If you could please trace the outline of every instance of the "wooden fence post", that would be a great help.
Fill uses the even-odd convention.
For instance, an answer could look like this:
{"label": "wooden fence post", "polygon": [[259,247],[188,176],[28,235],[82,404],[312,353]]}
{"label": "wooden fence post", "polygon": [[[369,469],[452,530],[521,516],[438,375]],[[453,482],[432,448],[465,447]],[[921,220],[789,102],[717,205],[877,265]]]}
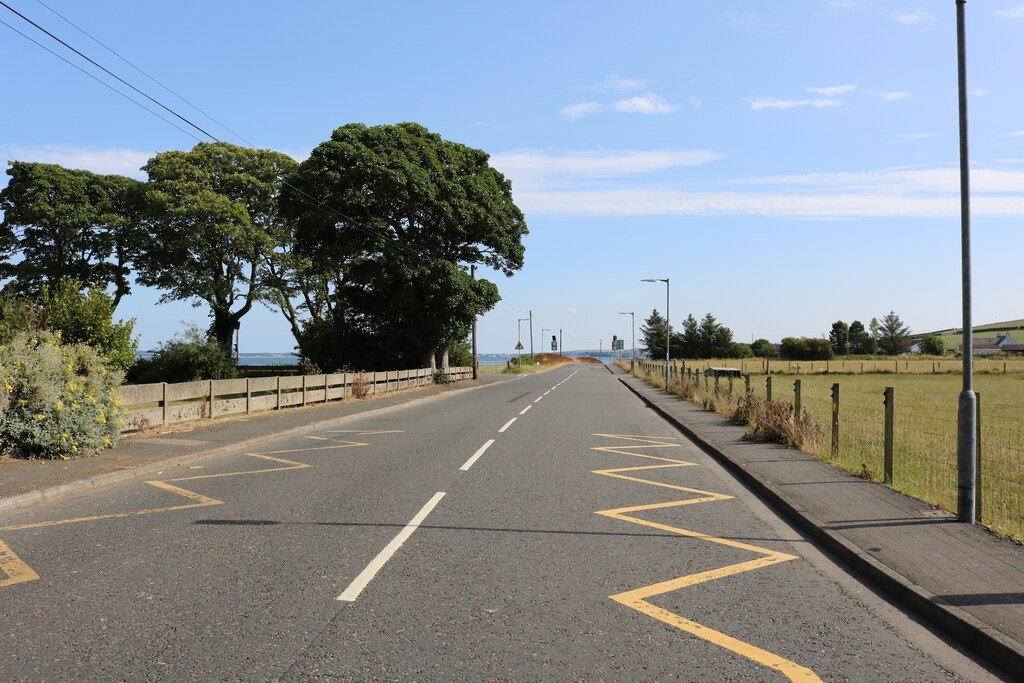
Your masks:
{"label": "wooden fence post", "polygon": [[276,409],[281,411],[281,376],[277,376],[276,381],[277,379],[276,396]]}
{"label": "wooden fence post", "polygon": [[215,398],[214,393],[214,380],[209,380],[209,385],[208,389],[209,395],[209,402],[208,406],[209,413],[208,417],[213,420],[214,416],[214,402]]}
{"label": "wooden fence post", "polygon": [[766,401],[771,403],[772,399],[772,378],[769,374],[765,379],[766,385]]}
{"label": "wooden fence post", "polygon": [[801,386],[801,380],[798,379],[794,381],[794,410],[795,416],[799,419],[801,412],[802,405]]}
{"label": "wooden fence post", "polygon": [[886,387],[884,393],[885,415],[884,438],[884,478],[883,480],[886,485],[892,485],[893,479],[894,424],[894,387]]}
{"label": "wooden fence post", "polygon": [[246,381],[246,396],[245,411],[247,415],[251,413],[251,386],[250,384],[251,380],[247,376]]}
{"label": "wooden fence post", "polygon": [[161,401],[162,409],[162,425],[165,426],[168,424],[168,415],[169,411],[168,406],[168,400],[167,383],[162,381],[162,397]]}
{"label": "wooden fence post", "polygon": [[838,457],[839,451],[839,415],[840,387],[839,383],[832,384],[832,421],[831,444],[831,454],[833,458]]}
{"label": "wooden fence post", "polygon": [[306,376],[304,373],[302,376],[302,405],[305,406],[307,401],[307,387]]}

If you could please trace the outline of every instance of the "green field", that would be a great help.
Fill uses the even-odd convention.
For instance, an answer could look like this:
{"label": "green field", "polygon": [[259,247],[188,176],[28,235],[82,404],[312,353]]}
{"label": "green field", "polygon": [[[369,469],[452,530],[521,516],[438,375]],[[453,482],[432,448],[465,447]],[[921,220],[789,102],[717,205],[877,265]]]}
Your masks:
{"label": "green field", "polygon": [[[957,495],[957,405],[963,377],[953,374],[784,374],[772,374],[772,400],[795,401],[794,382],[800,381],[802,409],[811,414],[826,435],[814,453],[824,460],[862,476],[883,481],[885,389],[894,388],[894,445],[893,488],[954,512]],[[998,532],[1024,540],[1024,373],[976,375],[974,385],[979,398],[981,507],[979,518]],[[832,384],[839,383],[839,455],[831,454]],[[766,376],[750,376],[750,390],[762,398],[766,396]],[[744,392],[744,381],[736,379],[733,388],[734,397]],[[727,391],[728,384],[723,380],[719,390]],[[735,368],[740,361],[730,361]]]}

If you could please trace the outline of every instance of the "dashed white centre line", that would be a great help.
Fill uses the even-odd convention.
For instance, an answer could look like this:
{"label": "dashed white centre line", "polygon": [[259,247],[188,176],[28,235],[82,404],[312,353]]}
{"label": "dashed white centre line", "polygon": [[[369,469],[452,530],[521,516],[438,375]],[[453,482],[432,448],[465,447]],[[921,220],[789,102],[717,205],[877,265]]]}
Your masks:
{"label": "dashed white centre line", "polygon": [[352,582],[341,595],[337,596],[337,601],[355,601],[368,584],[418,527],[445,495],[445,492],[439,492],[434,495],[402,530],[396,536]]}
{"label": "dashed white centre line", "polygon": [[460,471],[468,471],[473,465],[495,441],[493,438],[484,443],[477,451],[460,469]]}
{"label": "dashed white centre line", "polygon": [[522,415],[524,414],[528,411],[534,406],[531,405],[533,404],[529,405],[520,412],[519,414]]}
{"label": "dashed white centre line", "polygon": [[505,425],[498,430],[499,433],[503,433],[519,418],[512,418],[512,419],[508,421]]}
{"label": "dashed white centre line", "polygon": [[535,404],[542,400],[543,396],[539,397],[533,402]]}

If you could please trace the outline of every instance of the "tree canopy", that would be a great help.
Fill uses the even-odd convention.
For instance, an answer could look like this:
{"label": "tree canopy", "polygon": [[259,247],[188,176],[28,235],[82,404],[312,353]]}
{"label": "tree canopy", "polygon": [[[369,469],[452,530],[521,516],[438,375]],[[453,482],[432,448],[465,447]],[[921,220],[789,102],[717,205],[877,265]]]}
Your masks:
{"label": "tree canopy", "polygon": [[[295,222],[296,252],[310,260],[314,270],[325,274],[333,286],[328,318],[308,325],[299,346],[321,365],[398,362],[417,366],[464,337],[474,318],[497,304],[497,287],[484,280],[473,280],[466,271],[469,265],[480,264],[509,275],[523,266],[525,219],[511,197],[511,183],[489,165],[486,152],[445,140],[415,122],[372,127],[354,123],[339,128],[302,163],[282,193],[281,203],[284,213]],[[323,334],[359,341],[365,355],[357,360],[345,347],[331,359],[324,356]]]}
{"label": "tree canopy", "polygon": [[211,309],[213,336],[222,347],[229,348],[236,325],[266,291],[266,260],[285,229],[277,206],[283,178],[297,167],[295,160],[276,151],[250,149],[223,143],[199,143],[190,151],[172,151],[158,154],[143,167],[150,177],[143,197],[144,229],[139,232],[139,252],[135,260],[138,282],[163,289],[162,301],[195,299],[195,305],[205,302]]}
{"label": "tree canopy", "polygon": [[0,280],[10,280],[8,287],[19,294],[37,298],[44,283],[64,277],[74,278],[85,286],[113,287],[113,303],[115,307],[130,290],[128,262],[132,255],[130,231],[132,225],[131,196],[141,186],[140,182],[123,176],[95,174],[85,170],[74,170],[51,164],[13,161],[7,171],[11,181],[0,193],[0,209],[5,213],[0,228],[0,271]]}
{"label": "tree canopy", "polygon": [[911,331],[894,311],[890,312],[884,316],[879,324],[877,342],[879,349],[888,355],[897,355],[908,352],[912,344],[910,338]]}

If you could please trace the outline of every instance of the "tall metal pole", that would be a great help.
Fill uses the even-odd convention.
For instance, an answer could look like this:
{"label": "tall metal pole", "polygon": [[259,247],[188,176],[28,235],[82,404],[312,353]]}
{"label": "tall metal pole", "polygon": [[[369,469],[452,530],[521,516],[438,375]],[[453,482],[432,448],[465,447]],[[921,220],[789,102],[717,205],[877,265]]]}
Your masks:
{"label": "tall metal pole", "polygon": [[532,357],[534,354],[534,347],[533,328],[532,326],[533,322],[532,309],[529,312],[529,321],[530,343],[530,353]]}
{"label": "tall metal pole", "polygon": [[562,342],[562,337],[563,331],[560,327],[559,332],[559,353],[560,355],[564,355],[564,348]]}
{"label": "tall metal pole", "polygon": [[670,336],[671,332],[670,317],[670,282],[669,278],[646,278],[641,281],[648,282],[664,282],[666,285],[666,325],[665,376],[665,390],[669,391],[669,381],[670,371],[669,366],[670,354]]}
{"label": "tall metal pole", "polygon": [[671,328],[670,319],[670,307],[669,303],[670,287],[669,280],[667,277],[664,281],[666,285],[666,354],[665,377],[665,390],[669,392],[669,381],[670,371],[669,367],[670,355],[670,332]]}
{"label": "tall metal pole", "polygon": [[[517,346],[522,347],[521,340],[521,323],[530,319],[527,318],[518,319],[518,342]],[[522,349],[519,349],[519,364],[521,368],[522,362],[521,358],[522,354]]]}
{"label": "tall metal pole", "polygon": [[957,515],[960,522],[974,523],[976,518],[975,501],[977,443],[976,439],[977,401],[973,388],[973,343],[971,297],[970,216],[969,168],[965,37],[964,22],[964,7],[966,0],[956,0],[959,115],[962,267],[963,351],[963,387],[959,396],[957,448],[958,488]]}
{"label": "tall metal pole", "polygon": [[[473,369],[472,378],[477,381],[478,378],[478,370],[479,366],[477,340],[477,316],[474,316],[472,331],[472,345]],[[475,265],[471,265],[471,278],[475,280]]]}

